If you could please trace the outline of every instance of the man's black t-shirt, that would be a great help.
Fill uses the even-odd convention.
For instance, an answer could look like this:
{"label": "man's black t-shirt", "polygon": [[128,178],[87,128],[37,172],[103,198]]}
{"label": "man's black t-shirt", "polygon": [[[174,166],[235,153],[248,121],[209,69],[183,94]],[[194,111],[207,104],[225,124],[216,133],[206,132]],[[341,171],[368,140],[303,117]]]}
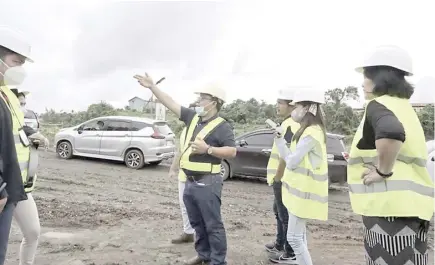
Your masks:
{"label": "man's black t-shirt", "polygon": [[[226,120],[217,126],[204,140],[207,144],[213,147],[222,147],[226,146],[231,147],[235,147],[235,139],[233,130],[230,124]],[[206,154],[190,154],[190,162],[205,162],[215,164],[220,164],[222,159]],[[194,110],[188,108],[182,107],[181,112],[180,120],[184,122],[188,129],[196,113]],[[207,125],[210,121],[217,117],[217,116],[204,122],[200,120],[197,125],[191,139],[186,139],[185,144],[189,144],[189,142],[194,140],[196,136],[203,127]],[[192,172],[188,170],[184,170],[187,175],[198,175],[198,173]]]}

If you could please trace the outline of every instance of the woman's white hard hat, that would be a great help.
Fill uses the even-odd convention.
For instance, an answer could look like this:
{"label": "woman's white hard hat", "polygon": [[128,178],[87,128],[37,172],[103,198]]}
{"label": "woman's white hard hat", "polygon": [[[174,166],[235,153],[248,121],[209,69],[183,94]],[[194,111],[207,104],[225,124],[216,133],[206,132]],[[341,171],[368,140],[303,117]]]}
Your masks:
{"label": "woman's white hard hat", "polygon": [[295,103],[306,101],[313,102],[321,104],[325,104],[325,93],[326,92],[321,89],[309,87],[299,87],[294,90],[294,93],[293,100],[292,104],[297,104]]}
{"label": "woman's white hard hat", "polygon": [[0,46],[2,46],[16,53],[25,57],[27,61],[32,62],[34,62],[31,57],[31,47],[29,42],[23,38],[23,36],[17,32],[9,28],[0,26]]}
{"label": "woman's white hard hat", "polygon": [[379,66],[387,66],[395,68],[401,70],[405,72],[407,76],[412,76],[413,74],[412,60],[411,57],[407,51],[397,46],[391,45],[383,45],[375,48],[366,55],[362,64],[354,70],[362,74],[364,67]]}

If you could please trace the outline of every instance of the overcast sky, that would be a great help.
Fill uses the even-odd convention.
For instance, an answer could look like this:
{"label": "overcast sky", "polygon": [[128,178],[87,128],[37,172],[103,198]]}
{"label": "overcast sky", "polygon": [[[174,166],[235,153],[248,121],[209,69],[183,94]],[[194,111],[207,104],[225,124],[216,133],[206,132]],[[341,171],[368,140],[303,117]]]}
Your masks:
{"label": "overcast sky", "polygon": [[354,70],[366,50],[378,44],[395,44],[407,49],[413,58],[415,75],[409,81],[418,84],[413,102],[434,102],[435,78],[435,48],[433,4],[429,1],[378,1],[374,0],[356,1],[279,1],[188,2],[96,1],[0,0],[0,24],[18,29],[31,40],[35,63],[24,65],[29,75],[21,89],[33,92],[28,98],[28,108],[41,112],[46,108],[53,108],[57,110],[84,110],[88,105],[103,100],[119,108],[127,105],[130,98],[138,96],[148,100],[150,92],[139,86],[132,76],[146,71],[157,80],[163,76],[167,77],[161,87],[186,105],[194,98],[192,90],[208,80],[219,79],[225,80],[229,100],[255,98],[273,102],[280,86],[314,85],[323,89],[353,85],[361,88],[362,78]]}

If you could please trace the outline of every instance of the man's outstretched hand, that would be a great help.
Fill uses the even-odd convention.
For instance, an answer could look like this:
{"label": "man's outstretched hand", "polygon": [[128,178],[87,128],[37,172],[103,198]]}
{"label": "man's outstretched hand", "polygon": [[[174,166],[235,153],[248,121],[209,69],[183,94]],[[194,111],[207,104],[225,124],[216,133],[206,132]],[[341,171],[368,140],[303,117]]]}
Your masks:
{"label": "man's outstretched hand", "polygon": [[138,80],[139,84],[149,89],[156,85],[155,84],[151,77],[150,77],[146,72],[144,76],[139,75],[135,75],[134,78]]}

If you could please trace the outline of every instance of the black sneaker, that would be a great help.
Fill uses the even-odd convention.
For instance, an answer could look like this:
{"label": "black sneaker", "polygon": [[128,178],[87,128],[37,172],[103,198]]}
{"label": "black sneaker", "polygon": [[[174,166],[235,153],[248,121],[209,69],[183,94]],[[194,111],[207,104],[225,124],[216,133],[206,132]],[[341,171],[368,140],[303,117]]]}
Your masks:
{"label": "black sneaker", "polygon": [[269,254],[269,260],[275,263],[282,264],[298,264],[296,258],[294,254],[292,255],[290,255],[285,252],[282,252],[278,253],[273,253]]}
{"label": "black sneaker", "polygon": [[268,243],[270,244],[266,244],[265,247],[266,250],[271,253],[281,253],[279,252],[283,251],[283,247],[278,246],[276,243]]}

